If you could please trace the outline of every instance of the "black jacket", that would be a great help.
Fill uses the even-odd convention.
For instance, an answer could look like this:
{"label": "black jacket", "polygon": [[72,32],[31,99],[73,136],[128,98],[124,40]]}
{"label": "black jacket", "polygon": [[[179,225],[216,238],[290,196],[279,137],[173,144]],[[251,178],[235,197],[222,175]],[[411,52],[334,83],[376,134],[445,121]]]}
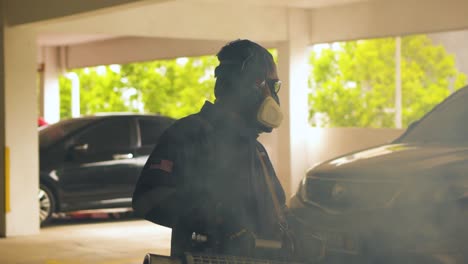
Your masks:
{"label": "black jacket", "polygon": [[172,243],[172,255],[177,255],[191,249],[191,237],[193,232],[215,236],[220,241],[245,228],[263,239],[278,239],[280,235],[277,216],[257,152],[263,153],[280,205],[285,208],[285,195],[264,148],[257,140],[258,135],[256,130],[242,125],[241,121],[218,106],[207,102],[199,113],[181,119],[165,131],[142,171],[133,196],[133,206],[137,214],[152,222],[173,228]]}

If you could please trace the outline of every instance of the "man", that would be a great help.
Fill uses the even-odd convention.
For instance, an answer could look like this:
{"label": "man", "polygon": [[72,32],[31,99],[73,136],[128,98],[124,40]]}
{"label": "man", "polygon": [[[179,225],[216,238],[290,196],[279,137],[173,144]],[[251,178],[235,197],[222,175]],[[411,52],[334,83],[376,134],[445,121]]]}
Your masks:
{"label": "man", "polygon": [[216,100],[214,104],[206,102],[200,112],[179,120],[165,132],[144,167],[133,196],[133,207],[137,214],[152,222],[172,228],[171,256],[179,256],[185,252],[210,249],[214,253],[259,256],[252,252],[253,243],[245,243],[254,239],[265,241],[283,241],[286,225],[284,220],[285,196],[265,149],[257,140],[259,133],[269,132],[280,125],[282,118],[278,95],[280,84],[272,55],[264,48],[257,44],[248,40],[238,40],[230,43],[221,49],[217,56],[220,63],[215,70],[216,81],[215,88]]}

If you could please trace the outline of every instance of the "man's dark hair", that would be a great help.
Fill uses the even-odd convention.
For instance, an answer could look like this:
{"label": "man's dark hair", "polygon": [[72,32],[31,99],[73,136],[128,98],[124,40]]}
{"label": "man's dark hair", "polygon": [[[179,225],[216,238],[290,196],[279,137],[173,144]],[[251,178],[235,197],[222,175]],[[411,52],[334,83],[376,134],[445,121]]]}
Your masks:
{"label": "man's dark hair", "polygon": [[242,87],[249,83],[253,84],[257,80],[262,80],[267,74],[273,70],[274,61],[272,55],[263,47],[249,40],[237,40],[229,43],[221,49],[217,55],[217,57],[220,63],[215,70],[216,81],[215,88],[215,94],[216,98],[222,98],[239,92],[238,89],[242,89]]}

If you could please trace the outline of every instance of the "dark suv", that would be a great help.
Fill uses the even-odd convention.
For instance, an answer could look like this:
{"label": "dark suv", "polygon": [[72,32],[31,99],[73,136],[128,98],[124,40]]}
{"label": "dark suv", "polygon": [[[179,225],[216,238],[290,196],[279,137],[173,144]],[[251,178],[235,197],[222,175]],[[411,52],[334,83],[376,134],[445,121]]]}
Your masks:
{"label": "dark suv", "polygon": [[152,115],[120,115],[96,116],[70,119],[39,129],[40,153],[40,183],[39,200],[41,225],[49,221],[53,213],[95,209],[114,208],[130,208],[133,189],[141,170],[163,131],[172,124],[173,120],[167,117]]}
{"label": "dark suv", "polygon": [[451,264],[468,262],[468,184],[468,88],[463,88],[445,100],[419,121],[413,124],[401,137],[389,144],[376,147],[342,156],[322,163],[308,171],[298,191],[291,201],[291,209],[305,224],[302,240],[310,253],[318,246],[319,257],[334,263],[425,263]]}

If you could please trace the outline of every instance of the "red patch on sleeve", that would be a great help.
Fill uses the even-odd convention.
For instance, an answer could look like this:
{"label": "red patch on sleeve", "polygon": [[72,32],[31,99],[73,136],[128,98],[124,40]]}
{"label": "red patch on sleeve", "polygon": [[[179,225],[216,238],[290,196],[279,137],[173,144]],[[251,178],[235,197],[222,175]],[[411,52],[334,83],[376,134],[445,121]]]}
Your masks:
{"label": "red patch on sleeve", "polygon": [[168,173],[172,173],[173,167],[173,162],[169,160],[160,160],[159,163],[154,163],[150,165],[150,169],[158,169],[164,171]]}

